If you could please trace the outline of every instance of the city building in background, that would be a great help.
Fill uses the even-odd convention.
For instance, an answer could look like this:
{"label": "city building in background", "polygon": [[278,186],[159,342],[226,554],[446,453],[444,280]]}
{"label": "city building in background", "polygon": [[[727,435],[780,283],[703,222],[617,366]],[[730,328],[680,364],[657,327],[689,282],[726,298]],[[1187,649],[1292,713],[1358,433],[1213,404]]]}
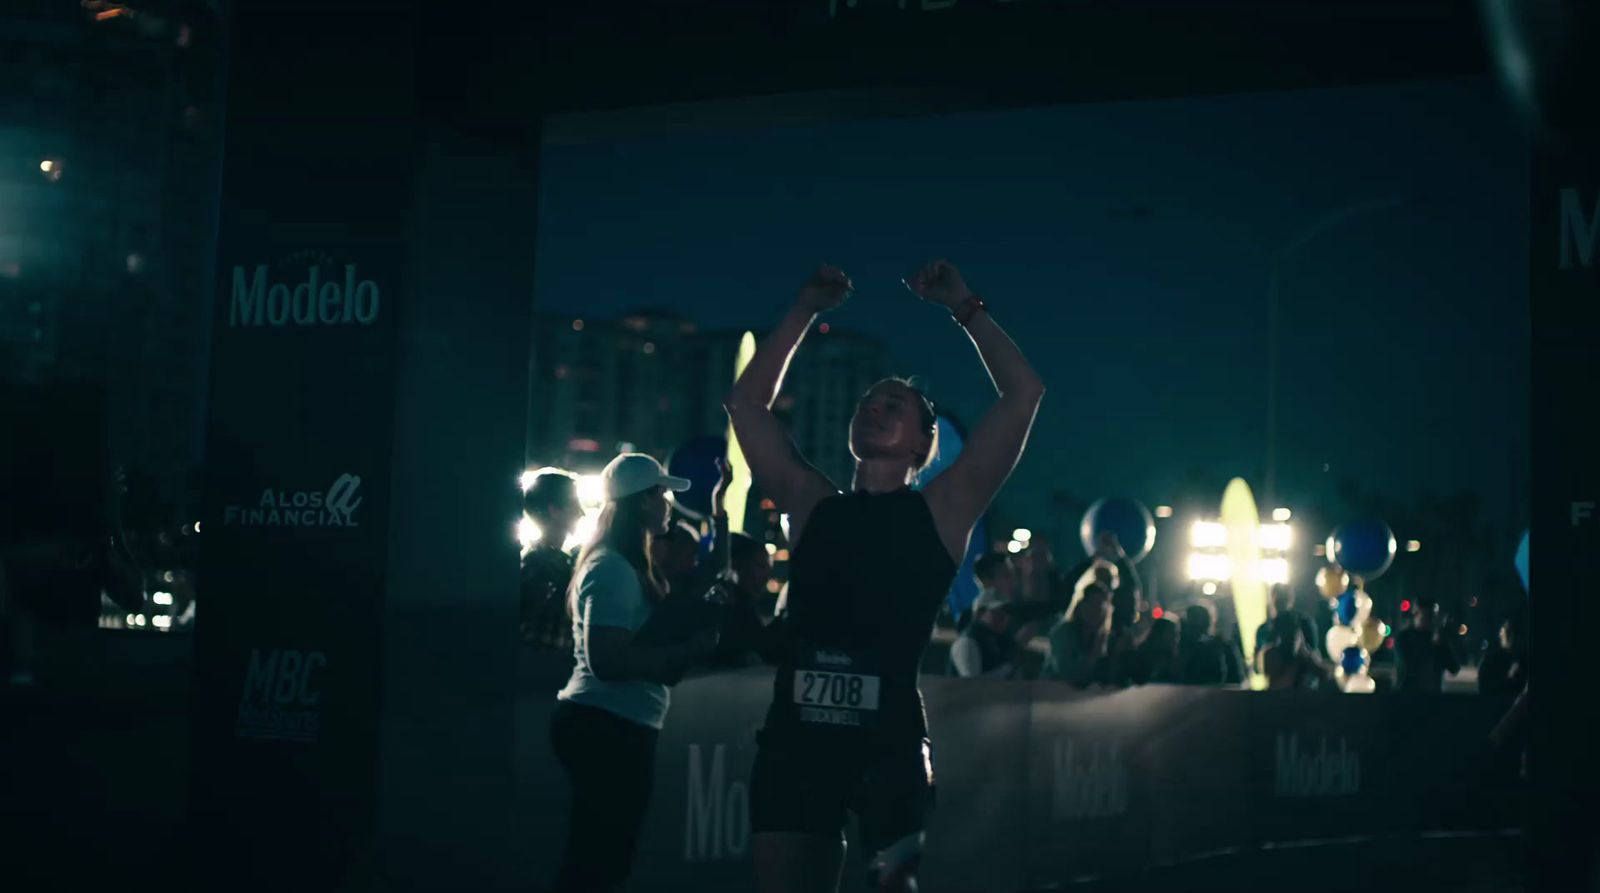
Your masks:
{"label": "city building in background", "polygon": [[[546,464],[593,472],[627,447],[666,459],[677,446],[696,436],[725,434],[728,421],[721,402],[731,386],[742,331],[700,332],[693,322],[663,311],[640,311],[618,320],[591,320],[539,315],[534,324],[528,443],[528,467]],[[788,424],[800,452],[841,487],[848,487],[853,467],[846,435],[859,396],[893,369],[887,348],[876,339],[819,327],[798,352],[774,409]]]}
{"label": "city building in background", "polygon": [[704,381],[708,363],[693,323],[664,312],[642,311],[614,321],[537,317],[534,325],[531,370],[528,445],[530,466],[555,465],[581,471],[597,471],[617,453],[631,449],[666,458],[673,448],[694,435],[721,431],[714,416],[721,411],[714,384]]}
{"label": "city building in background", "polygon": [[[618,453],[636,449],[668,462],[674,450],[694,438],[725,435],[729,426],[722,402],[733,383],[742,330],[701,332],[692,321],[664,311],[641,310],[615,321],[536,315],[532,343],[527,468],[555,465],[583,474],[579,493],[587,492],[585,516],[574,537],[587,538],[601,502],[597,473]],[[893,372],[888,348],[875,339],[820,326],[797,353],[773,410],[788,426],[799,452],[842,488],[849,488],[854,466],[848,443],[849,424],[859,397],[873,384]],[[744,531],[766,544],[776,564],[769,590],[775,594],[787,577],[788,543],[778,506],[755,486],[745,507]],[[531,522],[524,518],[517,535],[526,549],[533,541]]]}

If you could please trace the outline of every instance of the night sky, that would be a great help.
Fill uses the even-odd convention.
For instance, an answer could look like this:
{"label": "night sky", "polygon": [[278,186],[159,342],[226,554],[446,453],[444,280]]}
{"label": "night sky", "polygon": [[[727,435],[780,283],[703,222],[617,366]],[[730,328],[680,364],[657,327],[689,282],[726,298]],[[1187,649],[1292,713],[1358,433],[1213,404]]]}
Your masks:
{"label": "night sky", "polygon": [[1329,229],[1291,256],[1284,266],[1279,501],[1291,506],[1329,491],[1340,474],[1406,498],[1419,491],[1477,490],[1493,524],[1525,524],[1528,423],[1528,145],[1493,81],[1468,80],[848,122],[819,127],[730,130],[547,149],[543,161],[536,307],[606,319],[645,306],[669,307],[709,328],[763,328],[777,320],[802,279],[821,260],[845,267],[859,290],[831,322],[884,338],[904,373],[923,376],[935,397],[971,421],[993,394],[971,349],[944,312],[913,299],[897,282],[923,260],[943,255],[958,264],[1051,387],[1022,466],[1001,498],[1010,512],[1045,523],[1052,488],[1086,497],[1129,494],[1150,504],[1179,501],[1188,468],[1246,477],[1259,491],[1264,452],[1266,299],[1270,256],[1323,215],[1349,203],[1395,195],[1402,202]]}

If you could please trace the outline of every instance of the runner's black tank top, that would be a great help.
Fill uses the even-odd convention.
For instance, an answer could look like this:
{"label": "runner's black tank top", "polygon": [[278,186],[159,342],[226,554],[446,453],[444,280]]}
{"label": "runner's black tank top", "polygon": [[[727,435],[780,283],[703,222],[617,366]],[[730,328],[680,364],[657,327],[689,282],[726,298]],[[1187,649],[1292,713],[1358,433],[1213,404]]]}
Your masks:
{"label": "runner's black tank top", "polygon": [[923,493],[904,489],[882,494],[859,492],[831,496],[815,506],[793,551],[786,607],[787,642],[781,654],[766,728],[776,732],[817,733],[828,737],[870,735],[898,742],[927,736],[926,719],[917,683],[921,660],[938,612],[957,570],[940,538]]}

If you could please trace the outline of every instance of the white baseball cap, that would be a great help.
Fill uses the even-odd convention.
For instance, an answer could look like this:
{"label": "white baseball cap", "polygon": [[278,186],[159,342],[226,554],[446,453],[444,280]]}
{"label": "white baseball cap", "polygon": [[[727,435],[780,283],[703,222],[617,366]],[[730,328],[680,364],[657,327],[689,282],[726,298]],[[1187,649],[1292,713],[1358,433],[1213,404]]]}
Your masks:
{"label": "white baseball cap", "polygon": [[639,493],[657,486],[661,486],[672,492],[684,492],[691,488],[691,482],[686,479],[670,476],[662,465],[650,455],[639,453],[625,453],[618,456],[609,463],[602,473],[608,499],[614,501]]}

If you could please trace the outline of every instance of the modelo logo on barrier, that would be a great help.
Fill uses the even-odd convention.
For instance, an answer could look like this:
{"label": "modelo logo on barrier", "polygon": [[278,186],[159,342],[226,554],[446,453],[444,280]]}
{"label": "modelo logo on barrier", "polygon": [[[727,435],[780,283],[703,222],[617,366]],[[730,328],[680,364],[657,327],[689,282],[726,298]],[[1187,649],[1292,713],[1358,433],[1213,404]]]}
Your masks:
{"label": "modelo logo on barrier", "polygon": [[326,655],[320,651],[305,652],[288,649],[251,649],[234,732],[240,738],[308,743],[316,742],[320,730],[321,674],[327,664]]}
{"label": "modelo logo on barrier", "polygon": [[742,858],[747,852],[750,836],[748,786],[744,781],[727,779],[727,744],[712,745],[709,769],[704,763],[701,744],[689,744],[688,751],[687,787],[683,861],[692,862]]}
{"label": "modelo logo on barrier", "polygon": [[1345,737],[1339,737],[1336,750],[1330,748],[1327,738],[1319,738],[1314,752],[1309,746],[1303,747],[1299,734],[1279,732],[1275,740],[1275,795],[1279,797],[1333,797],[1352,796],[1360,793],[1360,753],[1349,747]]}
{"label": "modelo logo on barrier", "polygon": [[[376,281],[361,278],[356,264],[345,264],[341,275],[328,258],[312,256],[305,264],[304,277],[293,282],[270,282],[268,263],[251,267],[236,264],[233,268],[229,320],[229,327],[308,327],[353,325],[371,326],[379,317],[381,294]],[[279,264],[280,269],[304,258],[297,256]]]}
{"label": "modelo logo on barrier", "polygon": [[1053,745],[1053,782],[1052,813],[1056,821],[1092,819],[1124,815],[1127,811],[1129,773],[1119,757],[1116,746],[1091,745],[1084,754],[1079,751],[1076,742],[1056,740]]}
{"label": "modelo logo on barrier", "polygon": [[229,505],[224,508],[223,526],[250,527],[334,527],[351,528],[360,526],[355,514],[363,499],[357,495],[361,482],[361,477],[347,473],[339,476],[326,491],[291,491],[264,489],[254,505]]}

